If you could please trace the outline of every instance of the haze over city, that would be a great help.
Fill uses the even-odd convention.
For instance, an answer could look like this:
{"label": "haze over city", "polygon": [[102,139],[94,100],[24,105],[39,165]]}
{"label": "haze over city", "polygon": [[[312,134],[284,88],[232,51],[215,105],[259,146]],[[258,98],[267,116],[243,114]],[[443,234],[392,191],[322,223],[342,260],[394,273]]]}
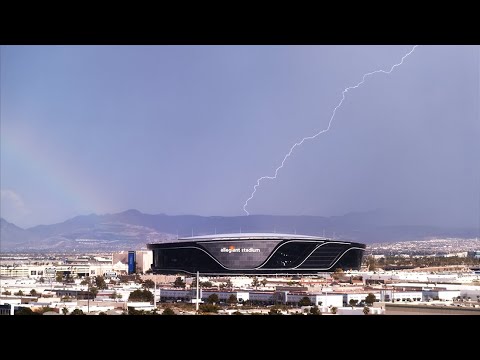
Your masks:
{"label": "haze over city", "polygon": [[[259,177],[273,174],[285,155],[294,143],[325,128],[346,87],[359,83],[365,73],[381,69],[390,70],[413,46],[343,46],[4,46],[0,47],[1,217],[21,227],[60,222],[77,215],[114,213],[134,208],[149,214],[220,216],[244,216],[243,206]],[[275,181],[264,181],[247,208],[251,214],[334,216],[381,209],[395,216],[399,225],[478,227],[480,216],[480,119],[479,112],[480,54],[478,46],[421,46],[390,74],[374,74],[359,88],[349,91],[328,132],[296,149]]]}

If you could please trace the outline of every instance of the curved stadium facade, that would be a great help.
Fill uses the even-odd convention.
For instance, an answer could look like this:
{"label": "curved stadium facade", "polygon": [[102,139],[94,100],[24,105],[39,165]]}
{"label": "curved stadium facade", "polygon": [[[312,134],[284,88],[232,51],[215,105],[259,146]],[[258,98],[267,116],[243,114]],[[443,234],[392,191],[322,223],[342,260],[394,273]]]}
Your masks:
{"label": "curved stadium facade", "polygon": [[153,264],[152,269],[154,274],[162,274],[185,273],[193,274],[197,272],[214,275],[239,274],[307,274],[333,271],[337,268],[359,270],[365,248],[363,244],[311,236],[286,234],[264,234],[252,233],[250,234],[224,234],[184,238],[172,243],[153,243],[147,245],[148,249],[153,251]]}

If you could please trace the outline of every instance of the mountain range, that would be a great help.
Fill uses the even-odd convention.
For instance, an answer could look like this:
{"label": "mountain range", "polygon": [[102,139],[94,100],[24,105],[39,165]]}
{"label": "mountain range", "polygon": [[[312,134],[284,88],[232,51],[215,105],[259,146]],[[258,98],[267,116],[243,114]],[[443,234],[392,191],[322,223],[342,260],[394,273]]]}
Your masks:
{"label": "mountain range", "polygon": [[59,251],[109,251],[139,249],[151,242],[175,241],[178,237],[183,237],[219,233],[262,232],[292,233],[325,236],[331,238],[355,241],[367,244],[371,243],[416,240],[439,237],[473,238],[478,235],[476,228],[444,228],[436,226],[402,225],[395,222],[395,216],[384,211],[377,210],[368,212],[351,213],[341,216],[324,217],[318,216],[295,216],[261,215],[237,216],[232,217],[184,215],[147,214],[133,209],[119,213],[99,215],[95,214],[77,216],[60,223],[48,225],[41,225],[24,229],[12,224],[2,218],[0,226],[0,252]]}

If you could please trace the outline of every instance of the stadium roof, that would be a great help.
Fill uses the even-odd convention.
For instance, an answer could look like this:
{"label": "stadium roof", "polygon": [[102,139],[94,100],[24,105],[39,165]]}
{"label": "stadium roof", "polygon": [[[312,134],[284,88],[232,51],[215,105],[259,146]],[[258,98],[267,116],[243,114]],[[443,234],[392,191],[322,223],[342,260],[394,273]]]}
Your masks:
{"label": "stadium roof", "polygon": [[288,234],[272,233],[229,233],[227,234],[204,235],[200,236],[188,237],[179,239],[177,240],[186,241],[213,240],[226,240],[237,239],[246,240],[253,239],[257,240],[266,239],[275,239],[282,240],[286,239],[325,240],[330,240],[323,237],[312,236],[306,235]]}

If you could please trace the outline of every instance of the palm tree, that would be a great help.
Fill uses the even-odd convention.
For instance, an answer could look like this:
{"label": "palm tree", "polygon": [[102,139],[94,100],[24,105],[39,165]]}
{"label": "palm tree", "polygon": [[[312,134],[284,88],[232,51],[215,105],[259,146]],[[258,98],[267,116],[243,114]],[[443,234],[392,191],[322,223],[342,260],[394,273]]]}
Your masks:
{"label": "palm tree", "polygon": [[257,277],[255,276],[252,281],[252,285],[256,290],[260,282],[259,281]]}

